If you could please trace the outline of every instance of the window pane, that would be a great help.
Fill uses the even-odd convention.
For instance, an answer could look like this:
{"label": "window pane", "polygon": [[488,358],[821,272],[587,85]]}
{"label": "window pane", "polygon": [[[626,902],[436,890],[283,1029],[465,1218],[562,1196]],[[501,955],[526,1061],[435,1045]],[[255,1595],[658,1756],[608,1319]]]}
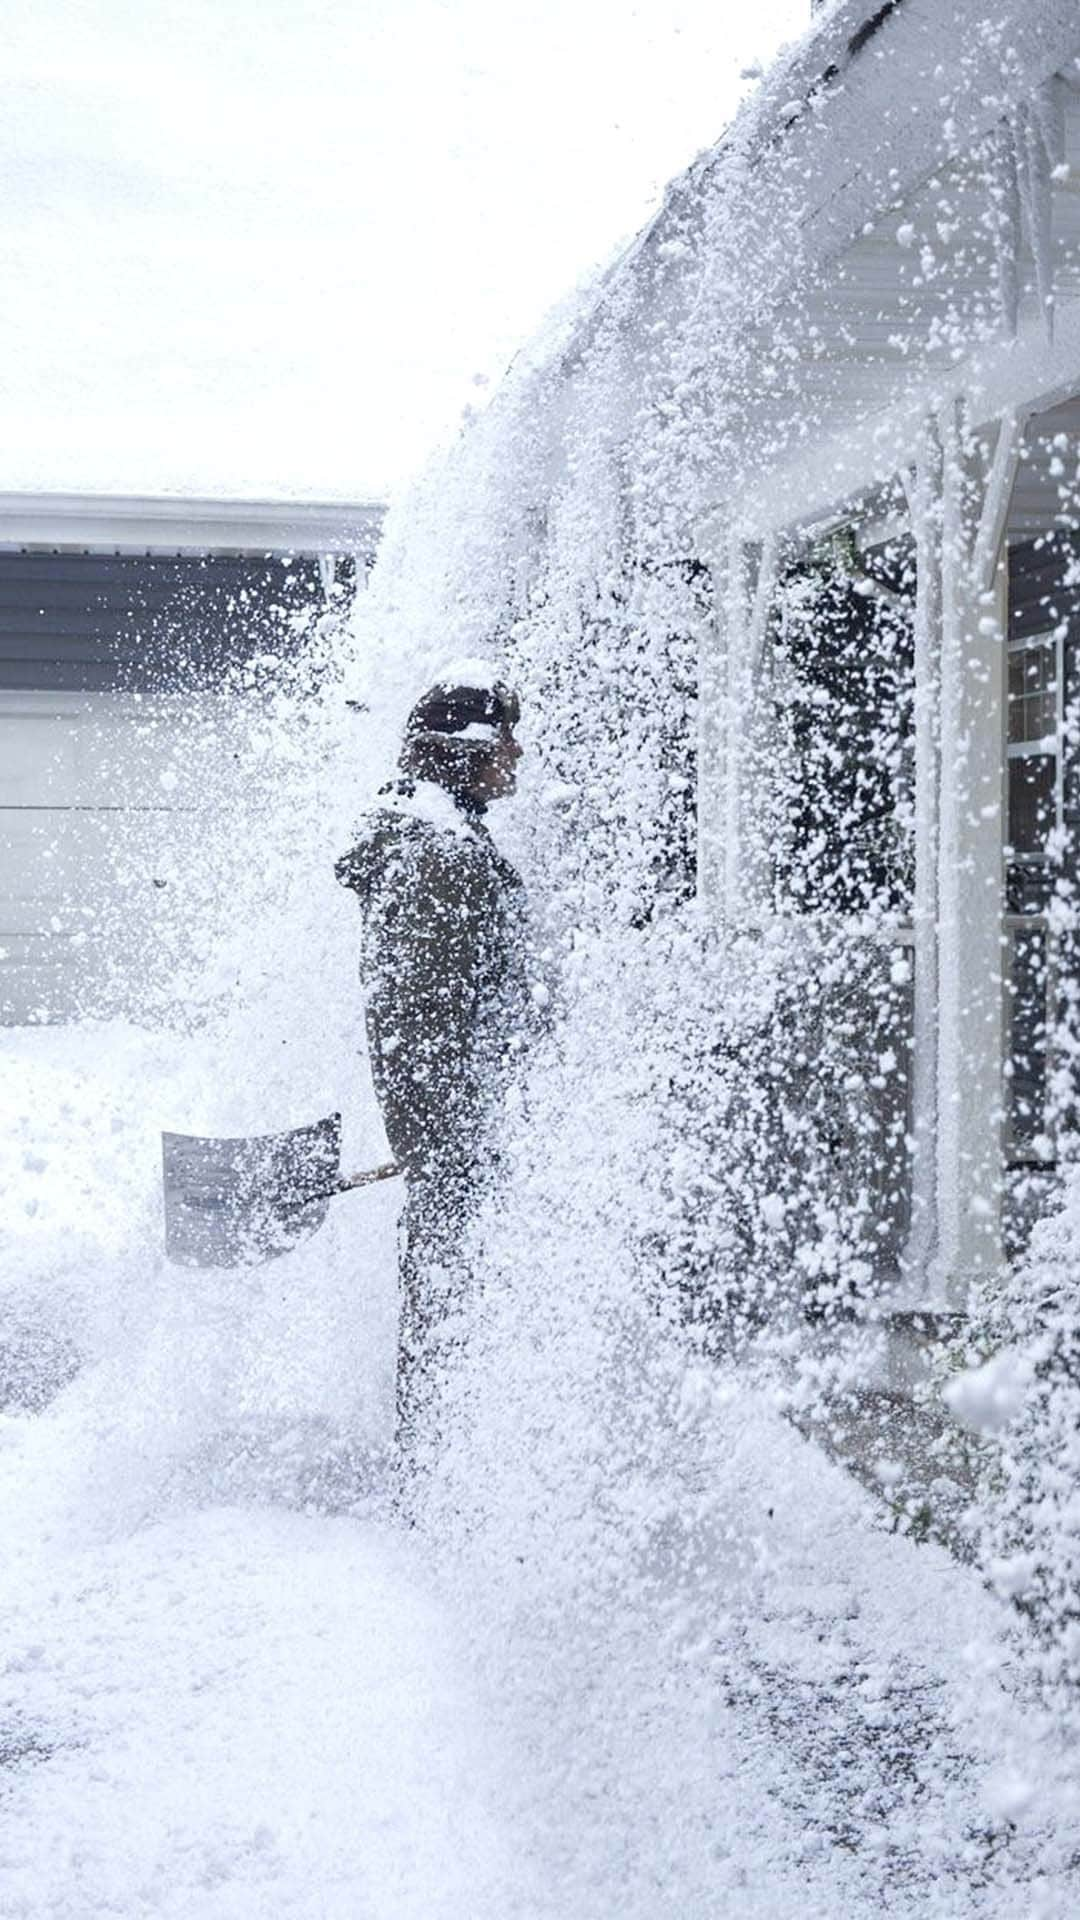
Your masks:
{"label": "window pane", "polygon": [[1008,1124],[1012,1153],[1019,1153],[1044,1131],[1046,1118],[1047,1068],[1047,935],[1040,929],[1022,929],[1013,933],[1009,990],[1010,1075],[1008,1086]]}
{"label": "window pane", "polygon": [[1056,756],[1051,754],[1032,754],[1012,758],[1009,762],[1009,841],[1015,854],[1042,854],[1045,850],[1046,839],[1055,819]]}
{"label": "window pane", "polygon": [[1012,743],[1045,738],[1054,733],[1059,725],[1056,643],[1047,637],[1010,650],[1008,665],[1008,740]]}
{"label": "window pane", "polygon": [[1041,740],[1054,735],[1057,723],[1057,712],[1056,693],[1051,689],[1027,701],[1027,738],[1031,740]]}

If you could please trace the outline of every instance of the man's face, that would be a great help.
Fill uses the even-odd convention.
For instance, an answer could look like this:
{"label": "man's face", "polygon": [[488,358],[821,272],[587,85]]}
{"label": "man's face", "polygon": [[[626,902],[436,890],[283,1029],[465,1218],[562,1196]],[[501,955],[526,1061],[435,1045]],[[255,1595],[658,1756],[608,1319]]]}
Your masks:
{"label": "man's face", "polygon": [[484,799],[489,801],[510,795],[516,788],[517,764],[523,752],[510,725],[504,725],[500,730],[495,748],[479,776],[477,783]]}

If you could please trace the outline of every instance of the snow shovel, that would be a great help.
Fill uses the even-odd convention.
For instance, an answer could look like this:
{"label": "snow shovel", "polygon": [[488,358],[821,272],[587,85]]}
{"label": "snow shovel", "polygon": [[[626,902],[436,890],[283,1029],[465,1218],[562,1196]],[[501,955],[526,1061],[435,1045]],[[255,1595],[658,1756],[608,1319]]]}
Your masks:
{"label": "snow shovel", "polygon": [[200,1267],[228,1267],[257,1264],[284,1254],[322,1227],[332,1197],[394,1176],[400,1171],[393,1162],[346,1177],[339,1172],[341,1116],[336,1113],[315,1123],[280,1134],[245,1138],[212,1138],[162,1133],[166,1257],[179,1264]]}

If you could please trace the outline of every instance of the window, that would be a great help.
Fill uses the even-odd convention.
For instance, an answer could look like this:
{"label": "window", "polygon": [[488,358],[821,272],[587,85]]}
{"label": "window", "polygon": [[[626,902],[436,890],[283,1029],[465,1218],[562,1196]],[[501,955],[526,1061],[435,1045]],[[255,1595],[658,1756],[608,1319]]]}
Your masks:
{"label": "window", "polygon": [[1013,1166],[1042,1162],[1052,1150],[1046,1136],[1050,1028],[1053,1021],[1052,957],[1045,916],[1054,880],[1048,857],[1049,834],[1063,822],[1062,747],[1064,664],[1062,631],[1058,627],[1009,643],[1007,708],[1009,961],[1008,972],[1008,1086],[1006,1108],[1006,1150]]}
{"label": "window", "polygon": [[902,554],[892,561],[896,587],[867,591],[868,571],[850,571],[843,555],[824,554],[792,569],[779,584],[769,655],[771,726],[760,744],[761,786],[772,810],[764,833],[772,860],[774,902],[784,912],[857,918],[870,914],[903,915],[909,910],[913,878],[912,808],[909,776],[912,750],[913,648],[912,606]]}
{"label": "window", "polygon": [[1048,1049],[1053,998],[1048,937],[1042,919],[1035,916],[1012,919],[1009,929],[1008,1066],[1006,1110],[1006,1140],[1008,1156],[1013,1165],[1041,1163],[1052,1150],[1045,1134],[1048,1085]]}
{"label": "window", "polygon": [[1061,693],[1063,680],[1062,641],[1056,630],[1010,644],[1008,666],[1008,834],[1012,860],[1022,863],[1045,861],[1049,833],[1061,823],[1062,806],[1060,753]]}

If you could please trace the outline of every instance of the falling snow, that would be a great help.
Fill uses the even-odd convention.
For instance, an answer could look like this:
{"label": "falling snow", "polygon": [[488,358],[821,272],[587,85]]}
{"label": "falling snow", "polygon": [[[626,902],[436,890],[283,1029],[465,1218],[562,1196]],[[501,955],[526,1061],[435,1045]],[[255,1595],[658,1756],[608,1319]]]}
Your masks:
{"label": "falling snow", "polygon": [[[1049,361],[1080,277],[1080,234],[1067,190],[1080,139],[1072,10],[1040,4],[1030,34],[978,7],[835,9],[764,80],[720,147],[673,184],[654,223],[599,283],[560,308],[464,433],[391,514],[376,570],[350,614],[311,620],[302,649],[260,661],[220,707],[194,707],[174,745],[181,763],[225,732],[229,770],[156,906],[157,942],[132,954],[140,825],[120,842],[112,971],[81,1027],[7,1033],[0,1252],[7,1314],[0,1486],[5,1541],[0,1857],[4,1911],[29,1916],[597,1916],[1068,1915],[1076,1905],[1080,1482],[1075,779],[1078,431]],[[160,1240],[160,1132],[266,1133],[340,1110],[350,1164],[386,1159],[364,1053],[352,914],[332,861],[393,768],[404,715],[448,659],[492,661],[521,695],[522,782],[491,826],[525,876],[550,977],[551,1027],[500,1112],[501,1160],[466,1248],[470,1280],[439,1394],[438,1442],[406,1525],[378,1481],[393,1395],[396,1195],[375,1187],[335,1202],[323,1231],[269,1265],[218,1272],[170,1267]],[[1014,632],[998,592],[1004,539],[1032,593]],[[441,830],[445,795],[412,801]]]}

